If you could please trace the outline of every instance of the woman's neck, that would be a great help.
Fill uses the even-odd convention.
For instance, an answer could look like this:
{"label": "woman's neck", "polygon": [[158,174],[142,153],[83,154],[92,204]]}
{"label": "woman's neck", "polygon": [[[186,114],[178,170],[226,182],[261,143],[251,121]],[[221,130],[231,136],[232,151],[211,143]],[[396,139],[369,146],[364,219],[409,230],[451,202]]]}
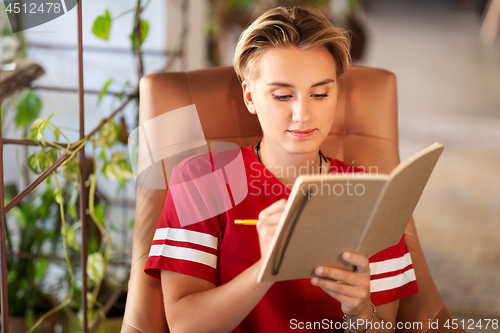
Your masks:
{"label": "woman's neck", "polygon": [[297,177],[301,175],[311,175],[320,173],[320,164],[321,166],[321,174],[325,174],[329,173],[330,167],[330,161],[327,159],[320,162],[321,157],[318,149],[311,152],[298,154],[292,154],[264,139],[263,138],[260,145],[259,154],[261,162],[266,168],[270,172],[281,182],[286,186],[292,185]]}

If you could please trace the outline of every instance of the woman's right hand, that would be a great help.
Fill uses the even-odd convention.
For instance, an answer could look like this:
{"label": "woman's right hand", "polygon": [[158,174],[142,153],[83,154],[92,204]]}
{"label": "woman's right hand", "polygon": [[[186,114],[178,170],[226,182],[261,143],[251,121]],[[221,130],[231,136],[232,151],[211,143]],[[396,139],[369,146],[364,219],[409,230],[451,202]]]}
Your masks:
{"label": "woman's right hand", "polygon": [[264,209],[259,213],[257,226],[257,230],[258,234],[261,253],[261,261],[265,258],[275,231],[284,209],[286,203],[286,199],[281,199]]}

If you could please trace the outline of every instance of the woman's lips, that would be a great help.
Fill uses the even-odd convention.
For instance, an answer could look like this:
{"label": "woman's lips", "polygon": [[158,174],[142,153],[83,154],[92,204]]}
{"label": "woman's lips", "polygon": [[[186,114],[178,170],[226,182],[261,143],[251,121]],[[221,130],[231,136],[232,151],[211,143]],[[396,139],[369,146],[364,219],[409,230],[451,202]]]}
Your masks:
{"label": "woman's lips", "polygon": [[311,136],[315,131],[315,129],[310,129],[312,130],[289,130],[288,132],[294,136],[298,138],[307,138]]}

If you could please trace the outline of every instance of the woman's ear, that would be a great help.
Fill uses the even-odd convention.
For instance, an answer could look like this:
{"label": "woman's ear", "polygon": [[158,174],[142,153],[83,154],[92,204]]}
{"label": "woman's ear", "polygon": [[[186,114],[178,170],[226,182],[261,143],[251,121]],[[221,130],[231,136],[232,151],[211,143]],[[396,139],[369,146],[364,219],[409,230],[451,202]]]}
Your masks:
{"label": "woman's ear", "polygon": [[256,108],[253,100],[253,96],[252,85],[251,86],[249,82],[243,80],[242,85],[244,102],[247,107],[248,111],[252,114],[256,114]]}

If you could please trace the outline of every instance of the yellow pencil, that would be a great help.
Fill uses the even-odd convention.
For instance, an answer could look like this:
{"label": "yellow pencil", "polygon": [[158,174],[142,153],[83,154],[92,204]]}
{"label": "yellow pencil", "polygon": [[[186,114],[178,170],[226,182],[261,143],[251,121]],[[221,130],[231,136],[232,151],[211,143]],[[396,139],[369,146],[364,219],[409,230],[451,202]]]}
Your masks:
{"label": "yellow pencil", "polygon": [[258,221],[257,219],[236,219],[235,222],[235,224],[240,225],[256,225]]}

